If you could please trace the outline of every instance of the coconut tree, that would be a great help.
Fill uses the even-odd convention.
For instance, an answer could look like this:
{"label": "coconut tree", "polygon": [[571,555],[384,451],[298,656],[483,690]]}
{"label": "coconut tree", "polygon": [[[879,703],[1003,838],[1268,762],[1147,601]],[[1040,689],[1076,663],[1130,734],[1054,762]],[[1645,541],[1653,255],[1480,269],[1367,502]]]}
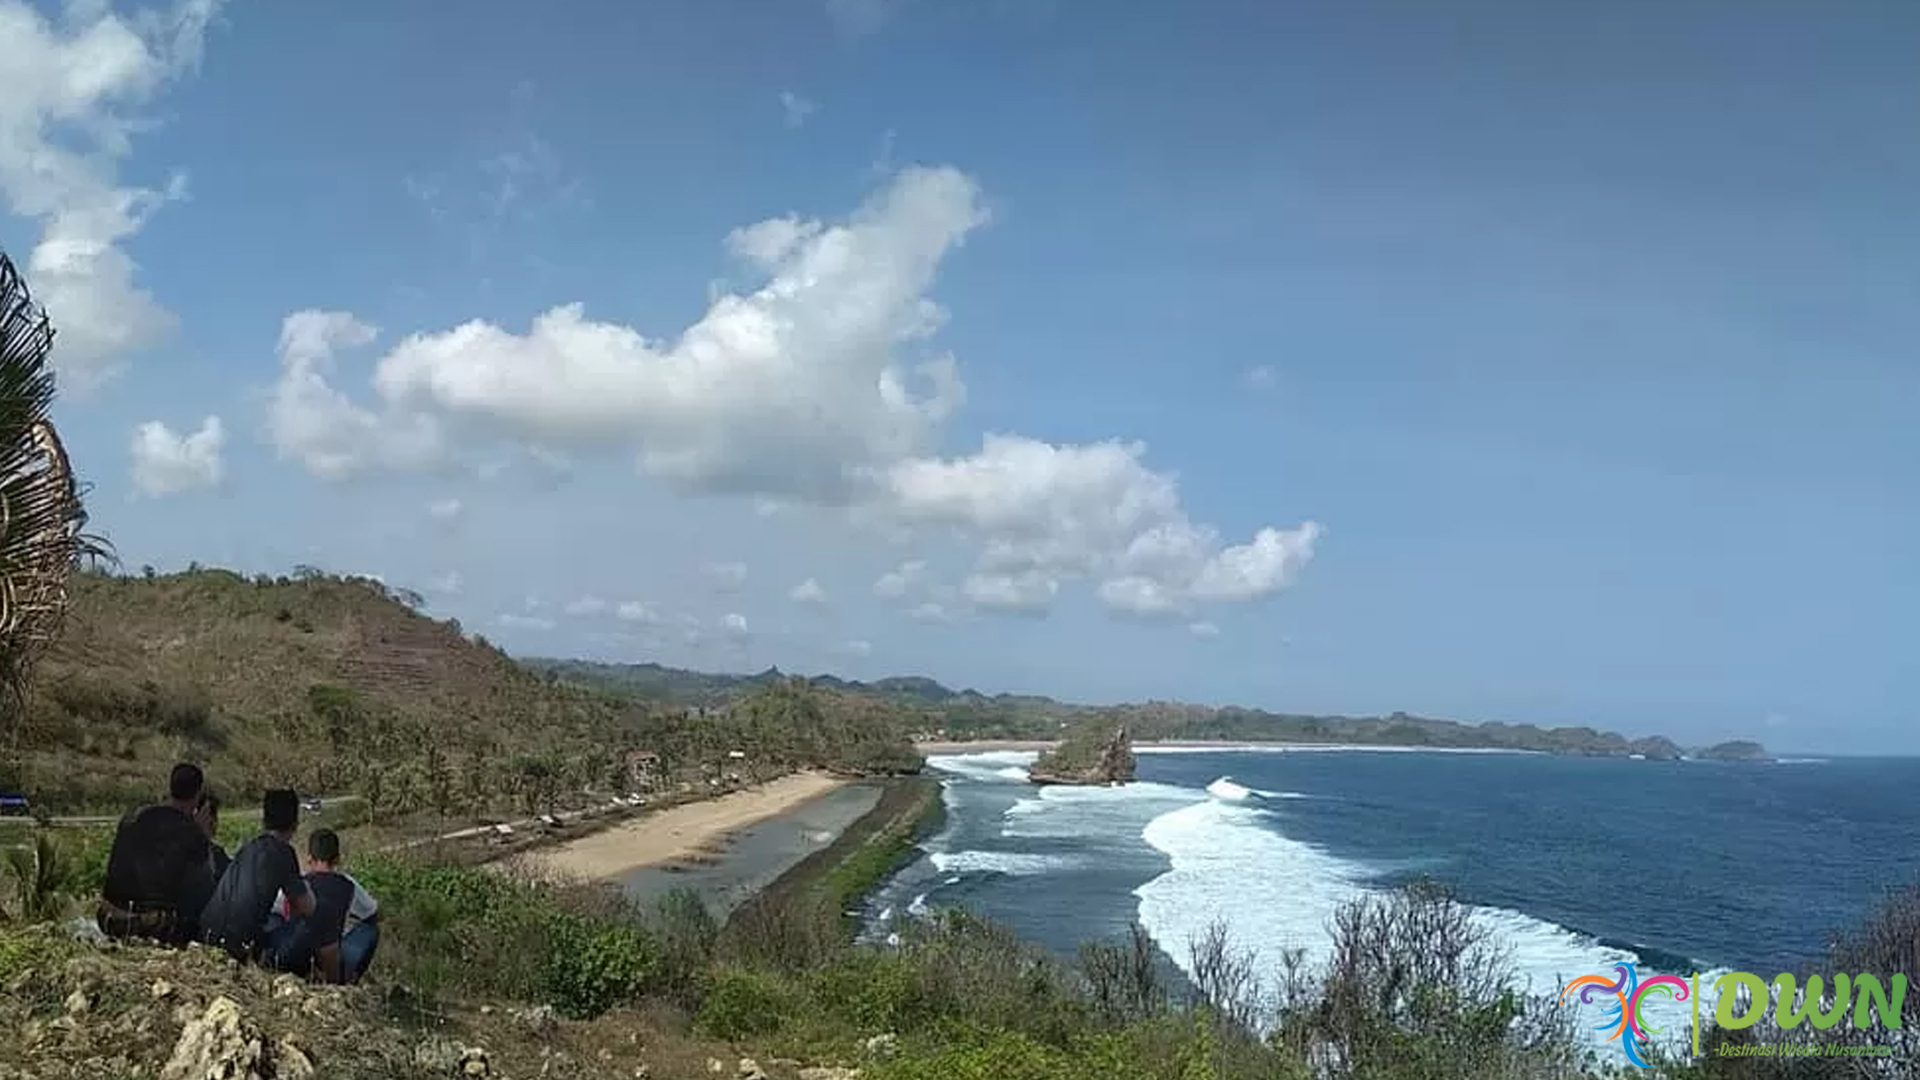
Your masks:
{"label": "coconut tree", "polygon": [[88,517],[66,453],[48,414],[55,396],[55,378],[48,358],[55,335],[44,311],[33,304],[24,280],[4,253],[0,251],[0,724],[4,725],[9,764],[15,759],[34,661],[57,635],[67,611],[70,574],[83,556],[104,554],[104,546],[82,532]]}

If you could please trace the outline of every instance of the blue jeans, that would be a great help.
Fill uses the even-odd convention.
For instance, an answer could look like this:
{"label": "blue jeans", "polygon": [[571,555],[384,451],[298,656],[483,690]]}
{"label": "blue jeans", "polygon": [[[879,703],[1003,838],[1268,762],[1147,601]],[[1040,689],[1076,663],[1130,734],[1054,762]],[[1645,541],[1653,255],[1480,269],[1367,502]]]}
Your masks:
{"label": "blue jeans", "polygon": [[376,920],[356,924],[348,928],[342,937],[339,946],[341,971],[345,982],[351,983],[358,982],[365,973],[377,950],[380,936],[380,923]]}

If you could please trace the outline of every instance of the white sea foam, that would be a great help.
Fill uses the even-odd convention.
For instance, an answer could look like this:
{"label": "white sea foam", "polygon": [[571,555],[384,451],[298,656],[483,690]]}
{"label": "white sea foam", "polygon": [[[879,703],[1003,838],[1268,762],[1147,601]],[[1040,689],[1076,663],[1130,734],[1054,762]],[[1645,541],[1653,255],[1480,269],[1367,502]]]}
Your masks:
{"label": "white sea foam", "polygon": [[1192,789],[1150,782],[1137,782],[1121,786],[1047,786],[1013,804],[1004,812],[1003,837],[1072,839],[1133,834],[1151,814],[1192,801]]}
{"label": "white sea foam", "polygon": [[[1251,950],[1262,973],[1278,973],[1283,950],[1300,949],[1308,966],[1324,965],[1331,955],[1330,919],[1341,905],[1369,891],[1367,869],[1272,831],[1270,815],[1254,806],[1211,800],[1162,814],[1143,830],[1143,840],[1169,857],[1173,868],[1137,889],[1140,922],[1179,966],[1191,973],[1190,944],[1216,922],[1224,923],[1236,947]],[[1503,909],[1479,908],[1474,911],[1506,949],[1520,987],[1539,995],[1555,995],[1566,981],[1584,974],[1612,974],[1612,964],[1637,961],[1637,957],[1536,918]],[[1687,1031],[1691,1004],[1654,999],[1646,1007],[1649,1020],[1670,1033]],[[1710,1008],[1713,973],[1702,973],[1703,1010]]]}
{"label": "white sea foam", "polygon": [[915,918],[925,918],[929,912],[928,901],[928,894],[920,893],[912,900],[907,909],[907,914]]}
{"label": "white sea foam", "polygon": [[1135,755],[1158,755],[1248,753],[1268,754],[1345,752],[1452,754],[1537,754],[1542,752],[1537,751],[1502,748],[1432,747],[1350,744],[1245,744],[1225,742],[1212,744],[1182,744],[1134,745]]}
{"label": "white sea foam", "polygon": [[1233,803],[1243,803],[1253,796],[1253,791],[1223,776],[1215,780],[1206,787],[1207,793],[1214,798]]}
{"label": "white sea foam", "polygon": [[1027,769],[1039,756],[1033,751],[996,751],[973,754],[930,755],[925,759],[929,768],[968,779],[992,782],[1027,781]]}
{"label": "white sea foam", "polygon": [[975,873],[996,873],[1014,876],[1034,876],[1070,866],[1072,861],[1063,857],[1004,852],[971,850],[954,852],[936,851],[928,857],[938,871],[956,875]]}

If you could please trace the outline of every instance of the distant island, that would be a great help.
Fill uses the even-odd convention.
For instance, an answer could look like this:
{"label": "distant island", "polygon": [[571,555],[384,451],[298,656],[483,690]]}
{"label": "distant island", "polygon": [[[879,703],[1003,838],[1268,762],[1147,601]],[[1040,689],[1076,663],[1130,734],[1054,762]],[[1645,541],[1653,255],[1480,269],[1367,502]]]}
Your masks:
{"label": "distant island", "polygon": [[[819,674],[808,678],[810,684],[839,692],[878,699],[917,718],[917,741],[1066,740],[1080,746],[1100,747],[1121,727],[1133,742],[1227,742],[1412,747],[1441,749],[1526,751],[1572,756],[1630,758],[1664,761],[1692,758],[1721,761],[1770,761],[1761,744],[1742,739],[1691,750],[1660,734],[1635,738],[1586,726],[1543,727],[1528,723],[1466,723],[1402,713],[1357,717],[1282,713],[1232,706],[1221,707],[1158,701],[1107,706],[1079,705],[1037,695],[984,694],[974,690],[955,690],[921,676],[894,677],[866,682]],[[654,664],[612,664],[575,660],[531,658],[522,662],[547,676],[616,690],[642,698],[689,706],[718,706],[745,692],[790,678],[776,667],[756,674],[701,673]],[[1087,766],[1082,760],[1062,767],[1062,773]]]}
{"label": "distant island", "polygon": [[1760,743],[1748,740],[1734,740],[1720,743],[1704,749],[1694,756],[1702,760],[1723,761],[1765,761],[1772,760],[1771,756]]}

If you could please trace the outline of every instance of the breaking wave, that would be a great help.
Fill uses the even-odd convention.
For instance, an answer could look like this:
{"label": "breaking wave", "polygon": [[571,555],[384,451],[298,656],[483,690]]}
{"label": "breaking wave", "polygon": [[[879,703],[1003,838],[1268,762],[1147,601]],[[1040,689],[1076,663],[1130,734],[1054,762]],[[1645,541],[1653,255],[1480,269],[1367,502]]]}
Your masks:
{"label": "breaking wave", "polygon": [[[1300,949],[1309,967],[1326,964],[1332,952],[1331,919],[1338,907],[1371,891],[1377,871],[1275,832],[1271,815],[1254,804],[1212,799],[1157,816],[1142,832],[1143,840],[1169,858],[1172,869],[1138,888],[1139,919],[1162,950],[1191,975],[1190,945],[1216,923],[1224,925],[1235,947],[1252,952],[1262,973],[1278,973],[1284,950]],[[1614,963],[1628,962],[1690,974],[1690,961],[1670,954],[1634,951],[1509,909],[1478,907],[1473,913],[1507,951],[1521,990],[1537,995],[1555,995],[1566,981],[1583,974],[1609,972]],[[1691,1003],[1656,1002],[1647,1005],[1648,1018],[1669,1031],[1686,1030]],[[1719,972],[1701,974],[1703,993]]]}

